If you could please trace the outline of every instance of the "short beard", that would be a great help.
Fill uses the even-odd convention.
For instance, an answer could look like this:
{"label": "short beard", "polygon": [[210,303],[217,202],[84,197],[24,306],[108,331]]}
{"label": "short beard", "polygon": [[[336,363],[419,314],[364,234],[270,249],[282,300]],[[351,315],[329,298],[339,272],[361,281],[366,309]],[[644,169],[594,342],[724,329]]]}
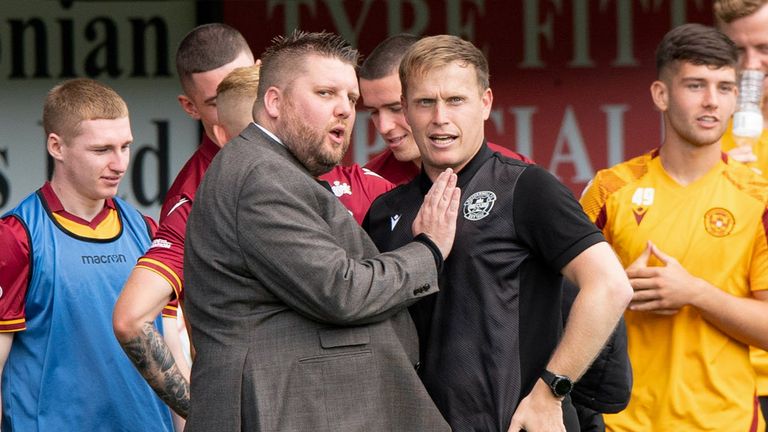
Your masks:
{"label": "short beard", "polygon": [[327,151],[323,147],[327,131],[314,129],[304,123],[303,119],[299,116],[295,107],[291,104],[284,114],[283,127],[282,133],[284,144],[311,174],[316,177],[328,172],[340,163],[350,144],[348,137],[345,137],[341,154],[337,155]]}

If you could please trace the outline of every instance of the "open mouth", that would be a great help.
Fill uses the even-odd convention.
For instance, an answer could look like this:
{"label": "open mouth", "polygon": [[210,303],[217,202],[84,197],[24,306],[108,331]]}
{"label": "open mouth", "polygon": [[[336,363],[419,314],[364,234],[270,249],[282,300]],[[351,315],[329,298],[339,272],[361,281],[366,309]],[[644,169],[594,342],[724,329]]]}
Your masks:
{"label": "open mouth", "polygon": [[719,119],[717,117],[713,116],[702,116],[697,118],[697,121],[705,126],[712,126],[718,123],[719,123]]}
{"label": "open mouth", "polygon": [[407,136],[408,135],[403,135],[396,137],[387,139],[387,142],[390,147],[396,147],[402,144],[405,140]]}
{"label": "open mouth", "polygon": [[334,141],[338,142],[342,142],[344,138],[345,134],[345,128],[340,126],[339,126],[330,130],[329,134],[334,138]]}
{"label": "open mouth", "polygon": [[446,147],[450,145],[458,138],[456,135],[442,134],[433,134],[428,136],[430,140],[435,146],[440,147]]}

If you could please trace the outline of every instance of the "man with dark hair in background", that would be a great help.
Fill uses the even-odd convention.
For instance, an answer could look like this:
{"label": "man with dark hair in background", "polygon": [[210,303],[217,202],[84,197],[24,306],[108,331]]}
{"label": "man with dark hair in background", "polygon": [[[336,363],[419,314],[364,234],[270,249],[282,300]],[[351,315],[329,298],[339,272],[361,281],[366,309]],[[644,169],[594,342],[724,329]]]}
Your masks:
{"label": "man with dark hair in background", "polygon": [[180,171],[168,192],[161,210],[158,230],[149,249],[135,266],[115,307],[113,322],[115,334],[128,355],[159,396],[179,415],[186,417],[189,407],[189,365],[176,347],[169,350],[150,320],[171,300],[183,300],[183,261],[186,223],[197,188],[206,170],[224,142],[216,142],[212,126],[217,123],[216,102],[216,90],[220,81],[235,68],[254,65],[254,59],[247,42],[237,30],[225,24],[206,24],[195,28],[181,41],[176,54],[176,65],[183,92],[178,98],[181,106],[193,119],[199,119],[205,131],[201,144]]}
{"label": "man with dark hair in background", "polygon": [[635,378],[630,405],[621,413],[605,416],[606,426],[613,431],[663,430],[756,431],[759,413],[755,397],[755,374],[750,365],[749,346],[768,347],[768,242],[766,220],[768,200],[768,182],[741,163],[735,163],[721,151],[720,140],[735,109],[737,49],[727,36],[713,28],[694,23],[673,28],[661,41],[656,52],[657,78],[650,86],[651,96],[664,121],[664,135],[660,148],[597,173],[581,200],[584,210],[603,232],[624,265],[635,293],[625,316],[631,359]]}

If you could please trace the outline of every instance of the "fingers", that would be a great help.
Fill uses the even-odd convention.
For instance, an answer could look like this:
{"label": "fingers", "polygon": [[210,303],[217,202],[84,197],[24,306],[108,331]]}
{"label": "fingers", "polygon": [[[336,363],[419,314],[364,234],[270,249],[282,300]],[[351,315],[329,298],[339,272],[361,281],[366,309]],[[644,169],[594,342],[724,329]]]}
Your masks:
{"label": "fingers", "polygon": [[633,268],[631,267],[626,269],[627,276],[630,280],[631,283],[633,279],[645,279],[655,277],[659,275],[659,267],[651,267]]}
{"label": "fingers", "polygon": [[631,263],[629,267],[627,267],[627,272],[629,269],[642,268],[647,267],[648,261],[651,255],[652,245],[650,241],[648,241],[642,253],[636,258],[634,262]]}

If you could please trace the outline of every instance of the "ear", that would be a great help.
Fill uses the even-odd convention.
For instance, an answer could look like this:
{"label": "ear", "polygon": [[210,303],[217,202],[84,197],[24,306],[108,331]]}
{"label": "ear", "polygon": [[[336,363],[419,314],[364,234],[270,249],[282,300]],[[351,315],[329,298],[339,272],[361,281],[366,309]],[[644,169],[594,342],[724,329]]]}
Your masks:
{"label": "ear", "polygon": [[664,82],[660,80],[655,80],[651,85],[650,90],[653,102],[659,111],[664,112],[667,110],[669,102],[669,91],[667,86]]}
{"label": "ear", "polygon": [[491,89],[487,88],[481,96],[481,101],[483,113],[483,119],[488,120],[491,111],[493,99],[493,95]]}
{"label": "ear", "polygon": [[53,159],[59,161],[63,160],[63,148],[64,144],[62,139],[59,135],[54,133],[50,133],[47,138],[47,150]]}
{"label": "ear", "polygon": [[179,101],[180,105],[185,112],[191,117],[196,120],[200,120],[201,117],[199,113],[195,104],[188,96],[182,94],[177,96],[177,100]]}
{"label": "ear", "polygon": [[223,126],[217,123],[212,124],[215,140],[219,147],[223,147],[229,140],[229,138]]}
{"label": "ear", "polygon": [[269,117],[273,119],[276,119],[280,117],[283,99],[283,95],[281,90],[276,87],[272,86],[267,89],[264,96],[263,101],[264,110]]}

